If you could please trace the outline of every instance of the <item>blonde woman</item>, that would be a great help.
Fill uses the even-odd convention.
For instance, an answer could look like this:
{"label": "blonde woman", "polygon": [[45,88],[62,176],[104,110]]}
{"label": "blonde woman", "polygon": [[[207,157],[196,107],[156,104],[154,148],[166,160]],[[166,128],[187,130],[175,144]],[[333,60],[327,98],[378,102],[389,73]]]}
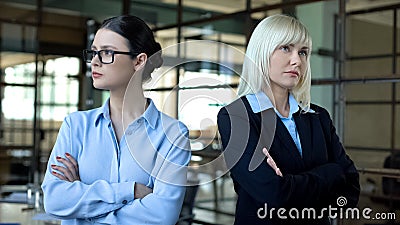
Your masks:
{"label": "blonde woman", "polygon": [[[353,207],[357,205],[360,191],[358,174],[352,161],[347,155],[336,133],[328,112],[321,107],[311,104],[310,93],[311,79],[310,58],[312,40],[305,26],[295,18],[283,15],[276,15],[263,19],[255,29],[249,41],[238,91],[240,98],[220,110],[218,117],[218,125],[227,164],[230,170],[238,198],[236,206],[235,225],[255,224],[330,224],[328,211],[322,209],[331,207],[338,207],[336,200],[340,197],[347,201],[347,206]],[[302,210],[313,208],[316,213],[314,217],[312,210],[302,214]]]}

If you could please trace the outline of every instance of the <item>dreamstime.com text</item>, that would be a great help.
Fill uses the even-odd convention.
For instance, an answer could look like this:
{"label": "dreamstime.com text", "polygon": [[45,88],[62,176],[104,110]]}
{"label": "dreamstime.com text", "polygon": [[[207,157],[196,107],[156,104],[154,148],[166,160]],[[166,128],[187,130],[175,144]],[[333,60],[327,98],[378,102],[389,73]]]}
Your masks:
{"label": "dreamstime.com text", "polygon": [[347,199],[344,197],[339,197],[337,200],[338,207],[332,207],[330,204],[329,207],[320,209],[308,208],[299,209],[295,208],[288,209],[284,208],[268,208],[267,203],[264,204],[264,207],[259,208],[257,212],[258,218],[263,219],[270,219],[274,218],[285,219],[321,219],[328,216],[329,218],[336,219],[358,219],[362,218],[368,220],[396,220],[396,213],[390,212],[375,212],[370,208],[367,207],[362,209],[356,208],[343,208],[347,203]]}

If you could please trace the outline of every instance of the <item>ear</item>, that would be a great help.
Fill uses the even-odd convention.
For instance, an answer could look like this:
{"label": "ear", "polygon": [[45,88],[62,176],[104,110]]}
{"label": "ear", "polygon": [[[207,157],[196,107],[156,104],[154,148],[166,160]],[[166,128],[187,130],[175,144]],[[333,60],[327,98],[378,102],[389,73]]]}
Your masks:
{"label": "ear", "polygon": [[136,60],[134,60],[134,67],[135,71],[137,71],[144,68],[145,65],[147,61],[147,55],[144,53],[140,53],[137,57],[136,55]]}

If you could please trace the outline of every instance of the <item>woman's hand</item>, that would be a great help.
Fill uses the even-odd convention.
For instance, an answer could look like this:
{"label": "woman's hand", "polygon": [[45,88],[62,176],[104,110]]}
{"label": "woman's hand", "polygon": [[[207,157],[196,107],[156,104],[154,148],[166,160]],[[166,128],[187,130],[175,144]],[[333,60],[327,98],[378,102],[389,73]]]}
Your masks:
{"label": "woman's hand", "polygon": [[66,158],[63,158],[59,156],[56,157],[56,160],[64,165],[64,166],[51,165],[52,170],[52,174],[62,180],[72,182],[77,180],[80,181],[79,171],[77,162],[69,153],[65,153]]}
{"label": "woman's hand", "polygon": [[277,166],[275,162],[271,156],[269,154],[268,150],[265,148],[263,148],[263,152],[267,157],[267,162],[270,167],[275,171],[276,175],[280,176],[281,177],[283,176],[280,170]]}

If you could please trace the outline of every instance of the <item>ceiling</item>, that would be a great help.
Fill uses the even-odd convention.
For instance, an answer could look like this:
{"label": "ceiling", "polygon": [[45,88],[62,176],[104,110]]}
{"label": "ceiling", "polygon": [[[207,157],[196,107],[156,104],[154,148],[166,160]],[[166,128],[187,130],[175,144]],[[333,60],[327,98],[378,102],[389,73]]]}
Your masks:
{"label": "ceiling", "polygon": [[[43,0],[43,6],[45,11],[49,11],[55,13],[65,14],[79,16],[86,16],[100,19],[100,21],[106,17],[113,15],[121,14],[122,10],[122,0]],[[183,0],[184,14],[183,19],[199,18],[216,14],[238,12],[246,9],[246,0]],[[155,13],[162,14],[167,16],[173,13],[172,19],[175,23],[176,17],[177,0],[131,0],[131,12],[135,12],[138,14],[146,14],[145,17],[151,18]],[[345,0],[346,4],[346,11],[351,11],[371,8],[380,6],[400,4],[400,0]],[[1,3],[34,10],[36,7],[36,0],[0,0]],[[251,7],[255,8],[263,6],[279,4],[283,2],[290,2],[294,0],[251,0]],[[377,21],[386,20],[384,15],[376,16],[372,15]],[[166,18],[156,15],[160,18],[158,23],[166,23]],[[326,0],[331,2],[334,1],[339,2],[338,0]]]}
{"label": "ceiling", "polygon": [[[184,0],[184,5],[205,10],[209,10],[216,11],[223,13],[230,13],[242,10],[244,10],[246,5],[246,0],[221,0],[217,1],[213,0]],[[400,4],[400,0],[346,0],[346,11],[348,12],[373,8],[377,7],[393,5]],[[356,16],[357,18],[371,22],[375,23],[391,25],[393,24],[393,20],[392,11],[383,11],[381,12],[373,13],[362,15]],[[251,4],[253,8],[259,7],[267,5],[272,5],[282,3],[282,0],[252,0]],[[176,0],[163,0],[163,2],[172,4],[176,4]],[[400,11],[399,13],[398,20],[398,24],[400,24]]]}
{"label": "ceiling", "polygon": [[[47,16],[43,20],[50,25],[55,26],[68,27],[68,29],[81,29],[85,28],[85,20],[81,18],[91,18],[100,21],[110,16],[121,14],[122,10],[122,0],[43,0],[43,11],[54,16]],[[246,0],[183,0],[183,21],[190,21],[212,16],[242,11],[246,9]],[[177,0],[131,0],[131,7],[130,11],[134,14],[144,19],[151,24],[156,24],[161,27],[167,25],[175,24],[176,20]],[[0,21],[10,21],[35,23],[37,18],[36,7],[36,0],[0,0]],[[223,32],[230,33],[223,36],[224,40],[232,43],[236,41],[240,44],[246,42],[242,35],[237,35],[244,31],[238,30],[245,25],[242,17],[238,17],[231,19],[217,22],[213,22],[214,29]],[[400,4],[400,0],[346,0],[346,11],[364,10],[376,7]],[[353,16],[358,19],[391,26],[393,22],[393,11],[384,11]],[[18,63],[15,60],[23,62],[27,60],[23,54],[19,54],[14,57],[8,53],[2,52],[0,57],[2,66]],[[293,1],[291,0],[251,0],[251,7],[254,8],[269,5],[279,4],[283,1]],[[206,25],[204,24],[197,28],[184,28],[185,36],[195,35]],[[176,29],[171,29],[157,32],[158,36],[167,36],[176,35]],[[255,18],[266,15],[266,11],[258,14],[251,15]],[[282,13],[280,10],[268,11],[268,14]],[[400,10],[398,10],[398,24],[400,27]],[[11,8],[20,9],[15,11],[9,10]],[[14,61],[6,60],[13,58]],[[8,7],[6,11],[4,7]]]}

